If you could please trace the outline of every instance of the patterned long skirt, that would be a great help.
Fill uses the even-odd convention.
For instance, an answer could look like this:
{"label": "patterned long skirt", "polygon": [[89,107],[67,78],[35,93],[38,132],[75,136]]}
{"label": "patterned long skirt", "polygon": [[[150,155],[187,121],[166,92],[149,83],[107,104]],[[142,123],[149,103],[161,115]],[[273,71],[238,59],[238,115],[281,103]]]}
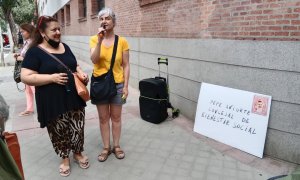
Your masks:
{"label": "patterned long skirt", "polygon": [[56,119],[50,122],[47,126],[48,133],[53,146],[55,151],[60,157],[64,158],[68,158],[71,151],[74,153],[79,153],[83,151],[84,137],[84,128],[85,120],[84,122],[85,116],[85,110],[84,108],[82,109],[69,111],[63,114],[62,114]]}

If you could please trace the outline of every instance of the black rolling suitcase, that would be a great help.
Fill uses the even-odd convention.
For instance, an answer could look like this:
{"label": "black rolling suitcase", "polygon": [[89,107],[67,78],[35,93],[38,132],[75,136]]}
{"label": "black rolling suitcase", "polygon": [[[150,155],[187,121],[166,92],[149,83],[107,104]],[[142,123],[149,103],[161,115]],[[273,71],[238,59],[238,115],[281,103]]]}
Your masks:
{"label": "black rolling suitcase", "polygon": [[[144,79],[139,82],[140,97],[139,98],[140,112],[141,118],[145,120],[146,121],[157,124],[160,123],[165,120],[168,116],[168,111],[167,113],[168,108],[172,108],[173,112],[173,118],[178,116],[179,110],[174,110],[174,109],[169,101],[168,82],[168,71],[167,74],[167,79],[160,76],[160,68],[159,69],[159,76],[154,78],[150,78]],[[168,67],[168,59],[158,58],[158,62],[159,68],[161,64],[166,64]]]}
{"label": "black rolling suitcase", "polygon": [[157,77],[155,78],[150,78],[142,80],[139,83],[140,95],[139,99],[140,109],[140,113],[143,120],[157,124],[165,120],[168,116],[167,110],[168,106],[168,102],[167,97],[168,97],[166,81]]}

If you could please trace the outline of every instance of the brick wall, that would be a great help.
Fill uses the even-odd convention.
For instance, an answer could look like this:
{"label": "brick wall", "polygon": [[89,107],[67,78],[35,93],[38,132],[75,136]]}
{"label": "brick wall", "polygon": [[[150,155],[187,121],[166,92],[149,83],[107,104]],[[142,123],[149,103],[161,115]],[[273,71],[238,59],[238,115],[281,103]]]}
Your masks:
{"label": "brick wall", "polygon": [[[209,38],[226,39],[253,40],[286,40],[295,41],[300,40],[300,0],[203,0],[135,0],[127,1],[115,0],[115,1],[105,1],[107,7],[112,7],[117,16],[117,21],[116,32],[124,36],[137,37],[172,38],[200,38],[205,39]],[[87,35],[96,34],[98,21],[95,15],[95,6],[93,1],[87,1],[87,18],[80,21],[79,15],[80,13],[78,1],[70,1],[71,11],[71,21],[70,26],[66,27],[66,33],[73,35]]]}
{"label": "brick wall", "polygon": [[118,5],[122,1],[107,2],[107,5],[112,6],[118,15],[118,20],[119,30],[121,34],[128,36],[155,37],[182,38],[207,38],[261,40],[300,40],[300,0],[207,0],[165,0],[154,3],[147,4],[140,7],[139,1],[130,1],[122,2],[122,6]]}

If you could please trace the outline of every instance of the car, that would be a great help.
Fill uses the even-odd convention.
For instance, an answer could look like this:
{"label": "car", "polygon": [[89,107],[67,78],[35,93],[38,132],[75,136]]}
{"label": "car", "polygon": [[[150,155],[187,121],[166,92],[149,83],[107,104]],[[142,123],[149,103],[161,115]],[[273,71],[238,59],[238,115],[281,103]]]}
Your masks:
{"label": "car", "polygon": [[2,33],[3,42],[3,46],[5,46],[9,45],[9,39],[7,34],[6,33]]}

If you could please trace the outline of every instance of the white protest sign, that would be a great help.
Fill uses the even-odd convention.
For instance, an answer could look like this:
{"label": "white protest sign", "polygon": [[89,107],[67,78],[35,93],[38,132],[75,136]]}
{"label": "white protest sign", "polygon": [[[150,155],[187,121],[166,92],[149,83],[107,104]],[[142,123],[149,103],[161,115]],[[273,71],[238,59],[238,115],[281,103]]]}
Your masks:
{"label": "white protest sign", "polygon": [[198,102],[195,122],[194,127],[194,131],[228,145],[262,158],[264,147],[271,103],[271,96],[254,93],[210,84],[202,83]]}

